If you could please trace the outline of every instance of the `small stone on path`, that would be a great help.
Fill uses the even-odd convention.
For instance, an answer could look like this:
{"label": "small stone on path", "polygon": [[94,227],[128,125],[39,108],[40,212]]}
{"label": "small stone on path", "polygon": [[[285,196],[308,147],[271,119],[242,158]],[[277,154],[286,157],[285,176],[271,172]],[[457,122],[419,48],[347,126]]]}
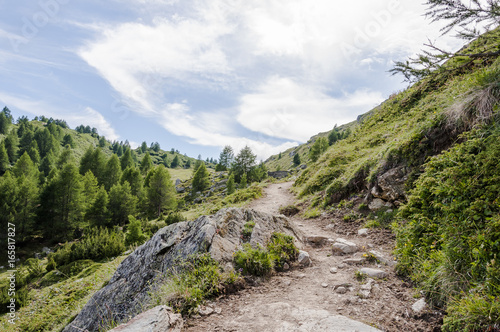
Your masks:
{"label": "small stone on path", "polygon": [[359,270],[359,272],[368,276],[372,278],[384,278],[387,276],[387,272],[381,270],[370,268],[363,268]]}
{"label": "small stone on path", "polygon": [[330,273],[334,274],[338,272],[338,269],[336,267],[333,267],[330,269]]}
{"label": "small stone on path", "polygon": [[307,252],[300,250],[302,251],[299,251],[298,261],[300,265],[304,266],[308,266],[311,264],[311,260],[309,255]]}

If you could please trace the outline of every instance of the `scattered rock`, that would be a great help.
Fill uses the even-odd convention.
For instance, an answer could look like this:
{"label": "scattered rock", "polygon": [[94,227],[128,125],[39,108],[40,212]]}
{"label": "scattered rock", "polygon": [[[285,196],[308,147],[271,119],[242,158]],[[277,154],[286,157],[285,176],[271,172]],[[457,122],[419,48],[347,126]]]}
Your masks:
{"label": "scattered rock", "polygon": [[338,272],[338,269],[336,267],[333,267],[330,269],[330,273],[334,274]]}
{"label": "scattered rock", "polygon": [[283,265],[283,269],[284,271],[288,271],[290,268],[289,264],[285,262]]}
{"label": "scattered rock", "polygon": [[372,190],[373,196],[389,201],[394,201],[398,200],[405,199],[405,184],[408,179],[407,168],[403,166],[393,168],[382,174],[377,177],[377,187],[374,194]]}
{"label": "scattered rock", "polygon": [[380,209],[384,207],[385,207],[385,203],[382,199],[378,198],[375,198],[372,202],[369,203],[369,209],[373,211],[375,211]]}
{"label": "scattered rock", "polygon": [[377,251],[373,250],[369,251],[369,253],[375,257],[380,263],[387,265],[394,265],[395,263],[395,262],[391,260],[384,257],[384,255]]}
{"label": "scattered rock", "polygon": [[303,241],[310,244],[314,246],[322,246],[329,240],[327,237],[321,236],[308,236],[310,237],[305,237],[304,236]]}
{"label": "scattered rock", "polygon": [[369,229],[365,228],[361,228],[363,229],[359,229],[358,232],[358,236],[361,236],[366,237],[368,235],[369,231]]}
{"label": "scattered rock", "polygon": [[204,307],[202,307],[198,309],[198,313],[202,316],[208,316],[214,313],[214,309],[208,306]]}
{"label": "scattered rock", "polygon": [[351,265],[355,265],[364,263],[367,260],[364,258],[348,258],[350,259],[345,259],[344,258],[343,263]]}
{"label": "scattered rock", "polygon": [[177,186],[181,184],[181,180],[177,178],[175,182],[175,186]]}
{"label": "scattered rock", "polygon": [[172,308],[162,305],[149,310],[140,314],[125,324],[120,325],[109,332],[134,332],[139,331],[162,332],[180,332],[183,326],[183,320],[181,315],[173,313]]}
{"label": "scattered rock", "polygon": [[311,264],[311,260],[309,255],[307,252],[300,250],[299,253],[298,260],[297,258],[298,263],[302,266],[308,266]]}
{"label": "scattered rock", "polygon": [[413,304],[412,307],[413,312],[418,315],[422,314],[427,308],[427,304],[424,298],[422,298]]}
{"label": "scattered rock", "polygon": [[328,287],[328,283],[323,283],[320,285],[324,288],[327,288]]}
{"label": "scattered rock", "polygon": [[363,268],[359,270],[359,272],[368,276],[372,278],[380,278],[378,279],[384,278],[387,276],[387,272],[381,270],[370,268]]}
{"label": "scattered rock", "polygon": [[335,292],[339,294],[343,294],[347,293],[348,289],[346,287],[340,286],[336,288],[335,291]]}
{"label": "scattered rock", "polygon": [[333,253],[336,254],[349,254],[354,253],[358,251],[358,248],[356,244],[348,241],[342,238],[337,238],[332,246],[333,246]]}
{"label": "scattered rock", "polygon": [[53,252],[50,248],[46,247],[43,247],[42,250],[42,252],[46,255]]}
{"label": "scattered rock", "polygon": [[219,315],[222,313],[222,308],[218,307],[214,309],[215,313]]}

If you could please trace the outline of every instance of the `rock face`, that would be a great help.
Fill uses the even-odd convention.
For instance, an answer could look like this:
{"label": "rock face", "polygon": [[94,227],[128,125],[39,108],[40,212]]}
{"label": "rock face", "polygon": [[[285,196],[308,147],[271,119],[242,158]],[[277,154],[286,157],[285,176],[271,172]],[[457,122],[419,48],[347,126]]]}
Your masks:
{"label": "rock face", "polygon": [[170,307],[164,306],[158,306],[138,315],[128,322],[117,327],[108,332],[135,332],[139,331],[160,332],[180,332],[183,326],[183,320],[181,314],[175,314]]}
{"label": "rock face", "polygon": [[242,209],[230,208],[221,210],[212,216],[203,216],[194,221],[176,223],[159,230],[151,239],[139,247],[121,263],[117,270],[107,285],[97,292],[93,296],[78,315],[63,331],[68,332],[78,332],[83,329],[91,332],[99,330],[102,317],[111,317],[115,322],[122,323],[139,313],[149,299],[148,292],[154,289],[158,279],[172,271],[178,261],[198,253],[208,253],[223,266],[228,262],[232,262],[232,254],[239,249],[243,241],[241,237],[244,225],[248,220],[256,223],[250,238],[250,243],[265,245],[273,232],[280,232],[294,236],[298,233],[284,216],[275,216],[249,209]]}

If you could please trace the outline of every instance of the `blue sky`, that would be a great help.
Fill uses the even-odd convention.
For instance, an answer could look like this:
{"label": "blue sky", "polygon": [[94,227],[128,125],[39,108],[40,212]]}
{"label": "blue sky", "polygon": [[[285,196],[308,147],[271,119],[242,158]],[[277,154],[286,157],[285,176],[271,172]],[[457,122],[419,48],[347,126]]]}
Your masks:
{"label": "blue sky", "polygon": [[[83,124],[95,127],[110,140],[128,140],[134,145],[158,141],[163,149],[175,148],[188,155],[217,158],[223,146],[230,145],[237,151],[249,144],[260,160],[305,141],[311,136],[352,120],[380,103],[392,93],[406,87],[401,77],[392,77],[387,73],[394,60],[402,60],[419,51],[428,38],[435,41],[439,36],[439,26],[424,18],[425,7],[418,1],[374,0],[341,1],[335,0],[269,0],[265,1],[221,0],[108,0],[60,0],[16,1],[0,0],[0,106],[7,105],[16,117],[42,115],[66,120],[71,127]],[[460,46],[452,38],[439,38],[440,46],[455,49]]]}

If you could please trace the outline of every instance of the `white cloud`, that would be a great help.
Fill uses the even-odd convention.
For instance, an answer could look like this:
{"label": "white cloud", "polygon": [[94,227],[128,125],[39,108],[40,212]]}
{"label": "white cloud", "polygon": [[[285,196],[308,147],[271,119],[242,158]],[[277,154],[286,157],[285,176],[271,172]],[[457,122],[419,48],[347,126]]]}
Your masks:
{"label": "white cloud", "polygon": [[254,131],[260,132],[269,136],[295,140],[303,142],[319,132],[331,130],[336,123],[340,124],[355,120],[356,116],[369,110],[385,99],[379,93],[363,90],[357,91],[353,94],[346,94],[341,98],[333,98],[324,93],[320,89],[299,84],[289,78],[274,77],[269,78],[255,93],[244,95],[241,99],[240,111],[237,119],[244,126]]}
{"label": "white cloud", "polygon": [[[302,141],[319,132],[331,129],[335,123],[342,124],[369,110],[384,99],[377,82],[367,82],[361,87],[334,98],[327,93],[335,86],[342,86],[338,75],[356,76],[356,70],[365,70],[375,64],[389,64],[391,59],[401,59],[420,50],[427,37],[438,36],[439,27],[430,25],[422,16],[424,6],[417,2],[360,0],[340,3],[329,0],[284,0],[262,1],[225,0],[195,1],[128,0],[133,4],[153,3],[158,15],[148,22],[140,20],[113,26],[90,25],[91,31],[100,30],[99,36],[79,50],[79,55],[91,66],[95,68],[124,99],[136,105],[131,110],[143,116],[151,117],[171,133],[188,138],[194,144],[217,146],[233,144],[238,148],[248,144],[264,157]],[[240,104],[213,110],[193,109],[188,102],[196,96],[197,90],[215,97],[220,90],[231,91]],[[238,123],[250,130],[263,135],[262,142],[245,138],[235,132]],[[291,140],[279,146],[273,146],[265,141],[269,137]],[[170,6],[155,6],[166,2]]]}
{"label": "white cloud", "polygon": [[100,134],[105,136],[108,140],[117,140],[119,136],[109,122],[97,111],[89,107],[85,108],[78,113],[65,111],[53,107],[41,101],[35,101],[25,97],[20,97],[8,95],[9,94],[0,93],[0,99],[4,104],[14,108],[14,107],[33,115],[43,115],[50,118],[61,119],[65,120],[69,126],[74,128],[82,124],[91,126],[96,128]]}

